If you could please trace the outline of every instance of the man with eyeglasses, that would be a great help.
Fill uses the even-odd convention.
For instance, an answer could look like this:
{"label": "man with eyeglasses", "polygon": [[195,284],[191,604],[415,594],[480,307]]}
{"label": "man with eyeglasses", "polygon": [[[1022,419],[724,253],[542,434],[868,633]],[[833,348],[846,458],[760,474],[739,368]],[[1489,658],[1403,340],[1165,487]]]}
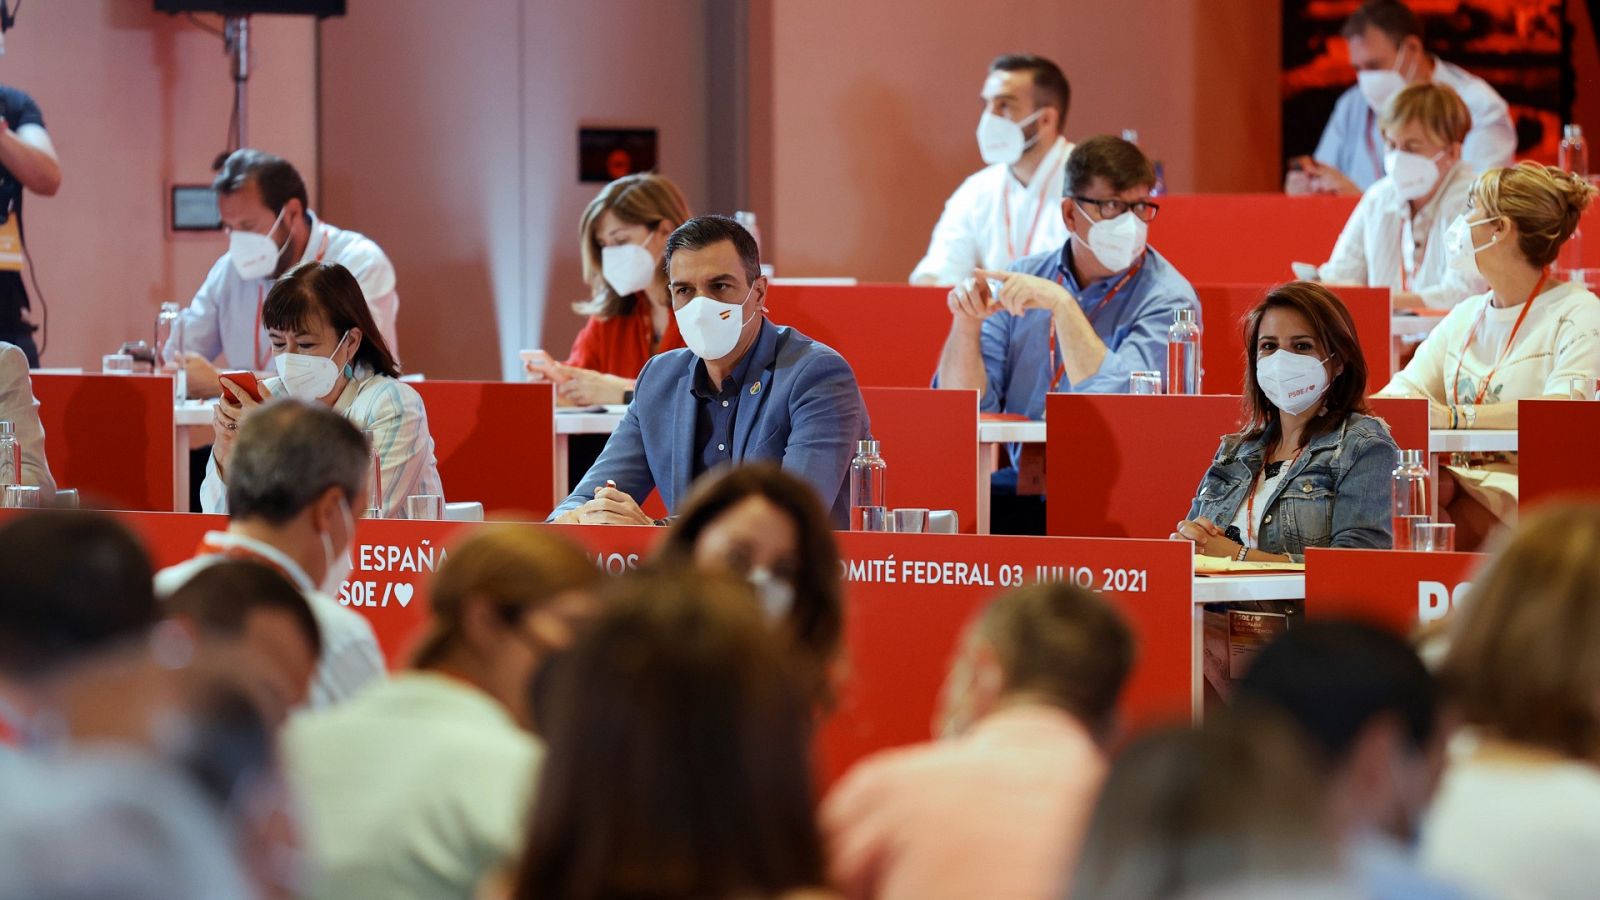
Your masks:
{"label": "man with eyeglasses", "polygon": [[[1179,309],[1193,309],[1198,322],[1201,308],[1192,286],[1168,261],[1146,245],[1146,230],[1160,208],[1150,197],[1157,180],[1152,165],[1136,145],[1117,137],[1100,135],[1080,143],[1068,159],[1062,213],[1069,235],[1061,247],[1020,259],[1003,271],[978,268],[947,295],[953,323],[940,359],[934,387],[982,391],[982,412],[1016,414],[1042,420],[1047,392],[1119,393],[1128,391],[1132,372],[1165,369],[1167,331]],[[1040,493],[1043,455],[1037,461],[1012,447],[1012,465],[995,473],[995,523],[1008,517],[1022,534],[1043,531],[1042,505],[1032,496],[1013,517],[1004,498]]]}

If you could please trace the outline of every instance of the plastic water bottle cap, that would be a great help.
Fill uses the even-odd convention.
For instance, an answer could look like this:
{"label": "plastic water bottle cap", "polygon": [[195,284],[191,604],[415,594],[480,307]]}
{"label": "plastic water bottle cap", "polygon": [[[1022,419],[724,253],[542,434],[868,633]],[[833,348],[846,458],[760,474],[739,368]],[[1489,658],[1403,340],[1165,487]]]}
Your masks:
{"label": "plastic water bottle cap", "polygon": [[858,443],[858,455],[877,456],[880,452],[880,442],[877,440],[860,440]]}
{"label": "plastic water bottle cap", "polygon": [[1563,132],[1563,138],[1582,138],[1582,132],[1581,125],[1573,123],[1564,125]]}
{"label": "plastic water bottle cap", "polygon": [[1407,466],[1414,465],[1422,465],[1424,461],[1423,458],[1423,451],[1411,449],[1402,450],[1402,464]]}
{"label": "plastic water bottle cap", "polygon": [[1195,310],[1188,308],[1182,308],[1175,311],[1175,322],[1190,322],[1195,320]]}
{"label": "plastic water bottle cap", "polygon": [[14,424],[10,421],[0,420],[0,435],[10,435],[14,434]]}

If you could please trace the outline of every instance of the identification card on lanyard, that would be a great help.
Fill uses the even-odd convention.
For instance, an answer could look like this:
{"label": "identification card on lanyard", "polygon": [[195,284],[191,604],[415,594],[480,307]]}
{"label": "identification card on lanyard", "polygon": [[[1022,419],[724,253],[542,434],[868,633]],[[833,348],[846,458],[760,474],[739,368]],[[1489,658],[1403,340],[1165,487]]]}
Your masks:
{"label": "identification card on lanyard", "polygon": [[22,272],[24,265],[24,258],[17,212],[12,212],[0,226],[0,271],[9,271]]}

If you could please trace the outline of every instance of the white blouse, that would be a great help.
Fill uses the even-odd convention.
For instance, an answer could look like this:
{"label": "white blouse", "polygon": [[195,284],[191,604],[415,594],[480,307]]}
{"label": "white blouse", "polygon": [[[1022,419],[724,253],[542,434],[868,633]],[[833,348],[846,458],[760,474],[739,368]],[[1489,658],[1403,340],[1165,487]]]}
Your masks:
{"label": "white blouse", "polygon": [[1389,177],[1378,180],[1365,192],[1337,240],[1330,259],[1318,269],[1318,279],[1326,284],[1387,287],[1395,291],[1409,290],[1418,293],[1427,307],[1447,310],[1469,296],[1489,289],[1481,279],[1465,279],[1448,267],[1446,231],[1458,215],[1464,213],[1468,196],[1476,177],[1471,165],[1460,161],[1445,174],[1435,195],[1413,216],[1408,201],[1400,197]]}

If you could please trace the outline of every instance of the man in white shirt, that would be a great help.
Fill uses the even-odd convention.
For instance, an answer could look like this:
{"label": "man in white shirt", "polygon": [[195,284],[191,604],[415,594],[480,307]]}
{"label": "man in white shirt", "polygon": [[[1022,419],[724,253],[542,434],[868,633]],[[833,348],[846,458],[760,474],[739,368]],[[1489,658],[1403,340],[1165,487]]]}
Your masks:
{"label": "man in white shirt", "polygon": [[244,421],[231,456],[227,498],[231,519],[226,531],[207,533],[196,558],[161,571],[155,578],[157,594],[168,596],[204,568],[226,559],[253,559],[277,569],[301,590],[315,615],[322,638],[322,654],[313,677],[308,706],[317,709],[344,699],[385,675],[384,660],[369,623],[360,615],[334,599],[351,567],[350,553],[355,537],[355,510],[366,509],[368,449],[362,433],[340,414],[320,405],[285,398],[270,403]]}
{"label": "man in white shirt", "polygon": [[394,268],[379,246],[361,234],[324,223],[309,210],[307,189],[301,176],[287,160],[254,149],[240,149],[229,156],[213,182],[222,221],[229,234],[229,249],[213,266],[164,349],[169,360],[182,351],[190,396],[213,397],[219,394],[217,363],[223,358],[230,369],[264,371],[271,369],[271,349],[261,321],[261,310],[270,284],[294,265],[311,261],[338,263],[354,274],[390,351],[398,355],[395,324],[399,304]]}
{"label": "man in white shirt", "polygon": [[927,252],[909,277],[914,284],[955,285],[977,268],[998,269],[1033,253],[1060,246],[1067,234],[1059,206],[1066,160],[1073,147],[1062,135],[1070,100],[1070,87],[1060,68],[1047,58],[1010,53],[993,60],[980,95],[984,106],[977,133],[980,152],[987,167],[967,178],[947,202],[933,232]]}
{"label": "man in white shirt", "polygon": [[1432,55],[1425,48],[1421,23],[1413,12],[1400,0],[1368,0],[1346,21],[1342,33],[1348,44],[1350,61],[1358,73],[1358,82],[1339,98],[1311,160],[1301,163],[1311,173],[1314,190],[1359,195],[1385,174],[1383,160],[1385,145],[1379,121],[1389,100],[1409,84],[1440,83],[1453,89],[1465,102],[1471,115],[1472,128],[1462,146],[1462,158],[1477,172],[1512,164],[1517,142],[1508,105],[1486,81]]}

